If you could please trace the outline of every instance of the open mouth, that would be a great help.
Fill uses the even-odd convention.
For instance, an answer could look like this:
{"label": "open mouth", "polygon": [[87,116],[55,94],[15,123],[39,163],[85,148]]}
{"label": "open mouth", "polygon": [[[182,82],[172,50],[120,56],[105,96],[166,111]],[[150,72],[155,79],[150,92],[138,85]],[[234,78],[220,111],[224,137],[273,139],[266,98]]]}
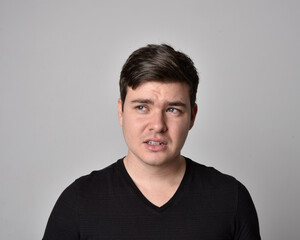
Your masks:
{"label": "open mouth", "polygon": [[150,145],[164,145],[164,143],[162,142],[150,141],[145,142]]}

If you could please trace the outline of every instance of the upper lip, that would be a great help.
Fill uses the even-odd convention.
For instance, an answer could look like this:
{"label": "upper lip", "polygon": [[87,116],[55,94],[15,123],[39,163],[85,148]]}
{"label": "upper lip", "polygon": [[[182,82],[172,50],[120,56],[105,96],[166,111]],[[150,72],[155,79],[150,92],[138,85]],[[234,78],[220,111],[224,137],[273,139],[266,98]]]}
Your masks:
{"label": "upper lip", "polygon": [[150,141],[163,143],[165,146],[167,143],[167,141],[163,139],[159,138],[149,138],[145,140],[144,143],[146,143]]}

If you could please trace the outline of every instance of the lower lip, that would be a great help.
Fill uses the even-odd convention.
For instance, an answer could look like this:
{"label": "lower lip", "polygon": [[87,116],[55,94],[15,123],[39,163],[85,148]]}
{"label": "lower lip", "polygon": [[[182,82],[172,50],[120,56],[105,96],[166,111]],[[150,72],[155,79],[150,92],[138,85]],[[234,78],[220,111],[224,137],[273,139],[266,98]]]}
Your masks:
{"label": "lower lip", "polygon": [[160,145],[151,145],[147,143],[145,143],[146,149],[150,150],[151,151],[156,151],[154,152],[162,151],[166,150],[167,147],[168,146],[164,144]]}

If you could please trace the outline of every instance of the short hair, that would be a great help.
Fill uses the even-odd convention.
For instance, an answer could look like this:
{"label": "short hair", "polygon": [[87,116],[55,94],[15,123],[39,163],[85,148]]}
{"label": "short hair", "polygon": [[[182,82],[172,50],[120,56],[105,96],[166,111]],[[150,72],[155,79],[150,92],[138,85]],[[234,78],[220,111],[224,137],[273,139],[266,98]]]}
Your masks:
{"label": "short hair", "polygon": [[198,74],[193,62],[186,54],[174,50],[171,46],[164,44],[159,45],[153,44],[148,45],[138,49],[131,54],[125,63],[121,71],[119,84],[120,88],[120,96],[122,101],[122,105],[124,105],[128,87],[135,89],[142,84],[149,81],[166,82],[182,82],[187,83],[189,87],[190,103],[192,108],[194,107],[196,100],[196,95],[199,82]]}

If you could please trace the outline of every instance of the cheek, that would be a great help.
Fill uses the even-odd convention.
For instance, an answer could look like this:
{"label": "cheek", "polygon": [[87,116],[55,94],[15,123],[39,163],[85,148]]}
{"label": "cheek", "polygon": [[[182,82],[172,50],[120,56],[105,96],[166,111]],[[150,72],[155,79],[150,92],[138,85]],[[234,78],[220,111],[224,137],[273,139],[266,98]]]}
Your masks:
{"label": "cheek", "polygon": [[131,128],[135,128],[131,125],[133,125],[133,121],[132,121],[125,116],[123,118],[122,124],[123,132],[125,137],[129,137],[126,135],[130,135]]}
{"label": "cheek", "polygon": [[127,120],[124,120],[123,118],[123,123],[122,128],[123,132],[123,136],[127,145],[129,146],[132,145],[133,139],[133,135],[135,131],[134,132],[132,128],[130,127],[133,127],[129,124],[128,124]]}
{"label": "cheek", "polygon": [[136,118],[135,118],[130,114],[125,115],[124,113],[123,122],[123,128],[130,130],[131,129],[136,129],[138,126],[138,122]]}
{"label": "cheek", "polygon": [[176,136],[177,141],[181,144],[183,144],[184,143],[189,131],[190,121],[187,119],[186,121],[182,121],[178,123],[174,124],[174,126],[168,129],[173,132],[173,136]]}
{"label": "cheek", "polygon": [[132,117],[133,116],[129,114],[128,116],[124,115],[122,125],[124,137],[125,137],[126,141],[130,141],[135,138],[139,135],[141,134],[142,124],[136,118]]}

